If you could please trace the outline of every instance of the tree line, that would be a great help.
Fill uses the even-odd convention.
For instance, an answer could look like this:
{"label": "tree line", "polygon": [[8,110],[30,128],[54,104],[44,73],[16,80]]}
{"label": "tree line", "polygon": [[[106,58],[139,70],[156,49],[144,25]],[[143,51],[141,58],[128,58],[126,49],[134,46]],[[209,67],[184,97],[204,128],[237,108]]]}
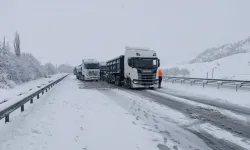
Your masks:
{"label": "tree line", "polygon": [[52,63],[49,62],[45,64],[44,65],[39,62],[37,58],[34,57],[31,53],[27,53],[21,52],[21,44],[20,35],[16,31],[15,36],[13,42],[13,46],[11,46],[10,42],[5,40],[5,36],[1,42],[0,40],[0,88],[11,88],[15,86],[17,84],[19,84],[40,78],[47,77],[51,75],[55,74],[59,72],[72,72],[73,68],[69,65],[59,65],[59,67],[55,67]]}

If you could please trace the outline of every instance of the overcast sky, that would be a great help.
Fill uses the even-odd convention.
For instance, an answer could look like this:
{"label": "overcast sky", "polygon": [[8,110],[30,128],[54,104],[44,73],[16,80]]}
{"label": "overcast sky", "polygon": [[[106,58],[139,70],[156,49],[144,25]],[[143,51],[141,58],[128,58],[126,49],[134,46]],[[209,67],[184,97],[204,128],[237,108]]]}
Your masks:
{"label": "overcast sky", "polygon": [[250,0],[42,0],[38,1],[32,0],[0,0],[0,37],[6,36],[8,40],[12,40],[15,31],[18,30],[21,40],[21,51],[31,53],[43,62],[50,61],[55,64],[66,63],[76,65],[80,63],[82,58],[94,58],[105,61],[124,53],[124,48],[126,45],[148,47],[157,51],[162,63],[165,65],[190,60],[198,54],[208,48],[240,40],[250,36]]}

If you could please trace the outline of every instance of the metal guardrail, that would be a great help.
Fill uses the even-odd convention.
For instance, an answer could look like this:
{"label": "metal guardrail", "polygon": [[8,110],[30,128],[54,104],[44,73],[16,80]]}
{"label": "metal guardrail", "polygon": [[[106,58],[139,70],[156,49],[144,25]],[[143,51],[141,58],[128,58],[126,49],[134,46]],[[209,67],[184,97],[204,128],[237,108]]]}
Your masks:
{"label": "metal guardrail", "polygon": [[52,82],[44,87],[35,92],[28,96],[15,103],[8,107],[2,110],[0,110],[0,119],[1,121],[4,117],[5,119],[5,123],[9,122],[10,121],[9,118],[10,114],[14,111],[21,107],[21,112],[25,111],[24,110],[24,104],[25,104],[30,101],[31,105],[33,102],[33,100],[36,96],[38,100],[40,98],[40,94],[42,94],[42,95],[49,90],[56,84],[58,83],[66,77],[69,75],[66,75],[61,78],[53,82]]}
{"label": "metal guardrail", "polygon": [[180,81],[181,84],[187,81],[189,81],[191,85],[195,83],[202,83],[203,88],[204,88],[206,84],[216,84],[218,89],[220,88],[220,86],[226,85],[228,86],[235,87],[236,91],[238,91],[238,88],[243,87],[245,87],[250,88],[250,81],[248,80],[236,80],[220,79],[203,78],[198,78],[182,77],[176,77],[170,76],[172,77],[165,77],[165,79],[166,81],[170,79],[171,79],[172,83],[179,81]]}

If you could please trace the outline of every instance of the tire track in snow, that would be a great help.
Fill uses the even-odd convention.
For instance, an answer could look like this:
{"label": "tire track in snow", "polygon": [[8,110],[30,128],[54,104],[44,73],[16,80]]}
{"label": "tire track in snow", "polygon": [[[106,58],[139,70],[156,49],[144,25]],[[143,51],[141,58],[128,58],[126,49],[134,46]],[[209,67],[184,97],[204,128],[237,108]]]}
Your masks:
{"label": "tire track in snow", "polygon": [[[199,107],[169,99],[165,97],[155,94],[150,93],[144,90],[129,90],[102,82],[103,83],[95,83],[95,85],[92,85],[88,83],[84,83],[85,85],[84,89],[85,88],[91,88],[89,87],[96,89],[105,94],[110,95],[114,94],[109,90],[106,89],[119,89],[123,91],[127,92],[130,94],[134,94],[151,99],[159,103],[167,106],[181,112],[187,116],[193,119],[196,119],[201,120],[188,126],[183,126],[184,129],[194,134],[205,142],[206,142],[207,145],[213,149],[220,149],[218,150],[227,149],[236,149],[243,150],[245,149],[235,144],[228,141],[223,140],[219,140],[220,142],[216,142],[219,141],[214,137],[208,134],[209,133],[199,132],[188,129],[190,126],[194,126],[207,122],[209,122],[217,126],[218,127],[237,134],[241,136],[250,137],[250,127],[246,125],[224,116],[217,111],[212,110],[210,109],[206,109],[202,107]],[[156,125],[152,127],[155,129],[143,127],[145,128],[144,129],[155,132],[159,127]],[[144,118],[149,119],[147,113],[144,114]],[[138,120],[142,118],[136,115],[136,120]],[[158,122],[158,121],[151,119],[156,123]],[[234,129],[237,129],[240,128],[240,131]]]}
{"label": "tire track in snow", "polygon": [[166,90],[159,89],[161,90],[157,90],[155,91],[163,93],[177,97],[186,99],[187,100],[197,102],[208,105],[224,109],[232,111],[246,115],[250,115],[250,109],[248,108],[235,105],[227,103],[216,102],[215,100],[211,100],[211,99],[205,97],[201,98],[201,97],[183,95],[180,93],[168,91],[165,89]]}
{"label": "tire track in snow", "polygon": [[[217,111],[215,111],[211,109],[207,109],[202,107],[198,107],[190,104],[184,103],[164,97],[160,95],[152,93],[145,91],[146,90],[141,91],[135,90],[137,91],[132,91],[136,94],[138,94],[149,98],[161,104],[163,104],[179,111],[191,118],[201,120],[199,124],[207,122],[209,122],[214,125],[220,128],[224,129],[241,137],[243,136],[244,137],[248,139],[250,136],[250,126],[241,122],[235,121],[234,119],[223,116]],[[218,142],[213,142],[219,139],[217,139],[211,136],[208,136],[208,134],[198,132],[194,132],[192,130],[192,133],[193,133],[202,139],[207,143],[210,143],[219,144],[221,145],[213,146],[209,145],[211,148],[216,149],[223,149],[223,147],[227,149],[227,146],[230,145],[231,149],[245,149],[233,143],[226,141],[220,143]],[[186,128],[191,126],[183,126],[183,128],[188,129]],[[191,124],[192,127],[195,124]]]}
{"label": "tire track in snow", "polygon": [[[172,123],[170,126],[169,121],[170,120],[165,120],[158,116],[154,116],[157,114],[154,114],[154,110],[144,110],[146,109],[141,106],[139,105],[144,105],[139,103],[136,104],[134,100],[127,98],[122,97],[121,95],[117,95],[113,90],[106,90],[98,89],[99,91],[111,99],[112,99],[118,103],[121,107],[127,110],[133,115],[135,116],[135,120],[133,124],[139,125],[140,126],[144,129],[151,132],[159,133],[162,137],[162,143],[167,143],[171,142],[175,144],[169,147],[173,147],[170,149],[177,149],[181,147],[185,149],[189,149],[198,150],[196,146],[201,147],[205,150],[210,148],[204,148],[207,146],[199,146],[201,141],[197,140],[199,139],[191,133],[187,132],[179,127],[178,126],[178,125]],[[164,150],[164,146],[160,144],[159,142],[158,147],[160,150]],[[188,137],[190,138],[192,139],[188,139]],[[140,122],[143,121],[144,123]],[[139,123],[136,122],[139,121]]]}

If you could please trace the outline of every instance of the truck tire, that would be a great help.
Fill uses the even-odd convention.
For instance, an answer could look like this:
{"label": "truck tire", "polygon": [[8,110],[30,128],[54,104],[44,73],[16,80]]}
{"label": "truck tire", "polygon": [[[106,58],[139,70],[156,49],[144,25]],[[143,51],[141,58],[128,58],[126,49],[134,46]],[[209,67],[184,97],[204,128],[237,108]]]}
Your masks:
{"label": "truck tire", "polygon": [[133,88],[131,79],[129,79],[129,89],[132,89]]}
{"label": "truck tire", "polygon": [[111,77],[111,82],[112,84],[116,84],[116,78],[113,74]]}
{"label": "truck tire", "polygon": [[121,86],[121,81],[119,76],[118,75],[115,79],[115,85],[120,86]]}
{"label": "truck tire", "polygon": [[107,79],[106,79],[108,83],[112,83],[110,81],[110,76],[107,76]]}
{"label": "truck tire", "polygon": [[126,81],[126,86],[128,89],[132,89],[132,83],[130,78],[127,78]]}

